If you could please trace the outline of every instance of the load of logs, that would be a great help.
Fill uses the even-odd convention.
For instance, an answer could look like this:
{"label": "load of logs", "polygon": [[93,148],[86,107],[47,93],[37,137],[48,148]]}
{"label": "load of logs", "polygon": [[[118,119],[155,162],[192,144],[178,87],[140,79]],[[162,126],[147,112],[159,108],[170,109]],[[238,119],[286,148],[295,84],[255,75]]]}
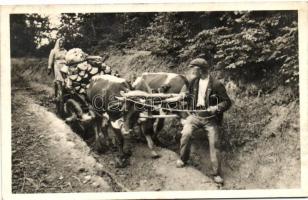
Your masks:
{"label": "load of logs", "polygon": [[111,74],[111,68],[104,63],[102,57],[98,56],[89,56],[80,49],[76,48],[67,52],[66,59],[66,66],[60,70],[66,75],[66,88],[72,89],[76,92],[80,94],[84,94],[89,86],[90,80],[95,76],[105,74]]}

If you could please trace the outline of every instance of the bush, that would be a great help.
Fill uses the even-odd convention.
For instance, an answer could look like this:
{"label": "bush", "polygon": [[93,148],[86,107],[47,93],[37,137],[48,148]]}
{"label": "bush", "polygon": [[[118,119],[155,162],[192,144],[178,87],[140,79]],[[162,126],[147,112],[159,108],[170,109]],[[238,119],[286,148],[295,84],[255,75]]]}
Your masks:
{"label": "bush", "polygon": [[[186,59],[201,55],[210,61],[216,70],[223,70],[234,79],[243,79],[247,81],[264,81],[275,78],[276,81],[281,79],[281,83],[297,86],[298,82],[298,40],[297,17],[295,12],[260,12],[246,12],[242,13],[227,13],[219,19],[228,26],[219,27],[202,31],[195,36],[190,40],[188,45],[181,50],[180,59]],[[272,76],[277,74],[277,78]]]}
{"label": "bush", "polygon": [[195,57],[202,57],[208,60],[215,70],[224,72],[224,77],[228,76],[232,79],[250,82],[261,82],[268,85],[273,83],[267,83],[269,80],[280,84],[298,87],[298,40],[297,13],[293,11],[255,11],[253,12],[207,12],[185,13],[157,13],[152,21],[143,33],[135,39],[135,49],[151,51],[154,55],[166,57],[170,55],[175,63],[183,63]]}

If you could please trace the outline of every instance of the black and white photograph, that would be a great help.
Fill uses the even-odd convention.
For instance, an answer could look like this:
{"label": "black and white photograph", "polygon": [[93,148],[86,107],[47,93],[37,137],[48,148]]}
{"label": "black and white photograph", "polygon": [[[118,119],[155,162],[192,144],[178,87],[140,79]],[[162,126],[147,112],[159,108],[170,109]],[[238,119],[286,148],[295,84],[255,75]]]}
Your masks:
{"label": "black and white photograph", "polygon": [[[1,45],[1,51],[6,51],[8,65],[1,65],[1,79],[9,80],[6,87],[1,81],[1,99],[5,94],[10,114],[6,114],[9,132],[2,132],[10,148],[1,152],[9,158],[8,182],[11,196],[25,194],[41,195],[74,194],[69,200],[85,193],[104,194],[101,198],[108,198],[108,194],[123,194],[122,198],[134,191],[136,200],[139,193],[151,192],[141,198],[171,198],[167,194],[179,192],[222,191],[283,190],[300,190],[304,188],[303,161],[307,162],[307,155],[303,155],[303,141],[306,125],[301,120],[307,114],[302,114],[302,97],[300,81],[300,71],[307,66],[307,59],[303,62],[305,66],[300,66],[300,27],[300,9],[293,7],[254,9],[210,9],[206,6],[196,9],[173,9],[169,4],[169,9],[139,9],[127,11],[112,9],[108,11],[103,9],[81,10],[82,6],[75,9],[56,10],[62,6],[52,8],[42,7],[30,11],[7,12],[7,46]],[[165,192],[166,196],[158,197]]]}

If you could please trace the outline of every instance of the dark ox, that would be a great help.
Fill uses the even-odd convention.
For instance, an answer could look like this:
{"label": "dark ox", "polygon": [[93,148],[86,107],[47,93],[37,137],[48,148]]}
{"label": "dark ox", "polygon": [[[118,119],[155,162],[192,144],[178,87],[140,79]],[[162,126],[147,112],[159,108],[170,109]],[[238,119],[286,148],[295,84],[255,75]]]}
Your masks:
{"label": "dark ox", "polygon": [[[169,94],[174,93],[180,93],[180,92],[184,85],[188,85],[188,82],[185,76],[174,73],[156,72],[151,73],[144,73],[134,81],[132,85],[133,89],[138,90],[144,91],[150,93],[165,93]],[[155,129],[154,131],[154,127],[155,119],[148,119],[141,122],[141,128],[144,133],[151,135],[155,143],[159,145],[162,145],[157,137],[157,133],[163,128],[164,124],[164,118],[159,118]],[[176,114],[181,114],[180,112]],[[156,114],[154,110],[155,115]]]}
{"label": "dark ox", "polygon": [[[128,101],[119,101],[117,97],[121,97],[121,92],[125,91],[129,91],[131,88],[125,79],[124,79],[109,75],[100,75],[92,80],[89,87],[87,91],[87,98],[91,101],[92,109],[94,109],[96,113],[95,124],[94,128],[96,144],[96,149],[101,150],[108,140],[108,128],[110,124],[114,131],[115,135],[120,158],[123,158],[125,154],[123,150],[124,141],[123,136],[132,132],[132,128],[136,123],[139,117],[140,111],[138,111],[132,102]],[[152,157],[156,157],[159,155],[150,147],[151,151]],[[145,133],[145,136],[151,144],[151,137]],[[124,163],[120,163],[121,166]]]}

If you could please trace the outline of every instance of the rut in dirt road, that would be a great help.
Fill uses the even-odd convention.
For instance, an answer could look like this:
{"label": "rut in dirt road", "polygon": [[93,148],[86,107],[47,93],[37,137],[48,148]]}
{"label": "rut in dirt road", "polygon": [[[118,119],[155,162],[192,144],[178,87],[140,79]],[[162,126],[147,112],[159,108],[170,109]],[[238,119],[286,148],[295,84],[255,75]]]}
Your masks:
{"label": "rut in dirt road", "polygon": [[[17,90],[13,96],[13,139],[12,137],[14,151],[13,156],[13,192],[85,192],[124,191],[150,191],[173,190],[202,190],[217,189],[217,186],[211,179],[192,167],[188,167],[180,169],[175,167],[175,163],[177,156],[175,152],[165,149],[157,149],[162,158],[156,159],[151,159],[149,155],[149,151],[146,145],[136,141],[134,138],[126,138],[127,147],[133,152],[130,158],[130,164],[126,168],[120,169],[115,168],[114,158],[114,154],[111,150],[103,154],[99,155],[91,150],[91,143],[88,145],[61,120],[47,110],[53,110],[54,105],[50,102],[51,95],[49,90],[34,83],[29,90]],[[25,130],[21,130],[23,127],[29,127]],[[26,146],[22,145],[25,141],[26,140]],[[22,171],[25,174],[21,176]]]}
{"label": "rut in dirt road", "polygon": [[13,192],[20,193],[27,192],[70,192],[113,191],[113,189],[107,180],[97,175],[97,172],[103,167],[89,155],[90,150],[88,146],[60,120],[51,113],[21,92],[17,92],[13,97],[13,126],[12,131],[13,153],[12,157],[13,165]]}

